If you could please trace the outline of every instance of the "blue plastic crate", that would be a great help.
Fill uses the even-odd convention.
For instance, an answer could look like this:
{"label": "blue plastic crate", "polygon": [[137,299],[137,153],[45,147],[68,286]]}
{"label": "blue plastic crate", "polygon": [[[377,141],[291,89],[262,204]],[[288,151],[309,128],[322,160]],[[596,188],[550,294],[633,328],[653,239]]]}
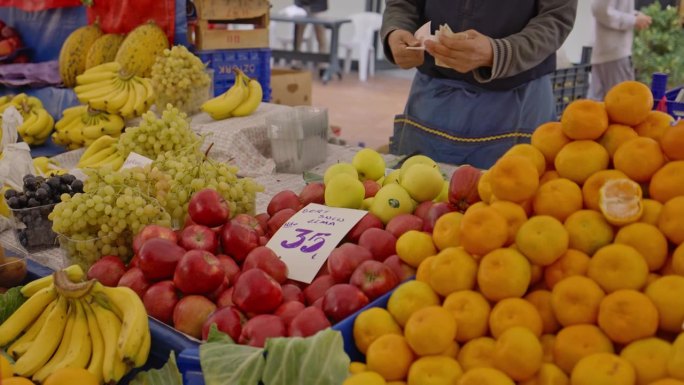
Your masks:
{"label": "blue plastic crate", "polygon": [[240,49],[228,50],[196,51],[195,54],[210,68],[214,70],[214,94],[219,95],[223,93],[231,87],[235,81],[235,76],[231,69],[236,68],[242,70],[248,77],[257,79],[261,85],[263,90],[263,101],[267,103],[271,99],[270,76],[270,70],[271,50],[268,48],[260,48],[258,49]]}
{"label": "blue plastic crate", "polygon": [[179,369],[182,374],[183,382],[184,385],[205,385],[200,363],[199,352],[199,348],[191,348],[183,351],[179,354],[177,363]]}
{"label": "blue plastic crate", "polygon": [[664,103],[668,114],[675,118],[684,118],[684,102],[677,102],[676,99],[679,94],[684,88],[684,87],[679,87],[669,91],[666,91],[668,76],[667,74],[655,73],[652,78],[651,90],[654,97],[654,109],[658,108],[663,98],[665,99]]}

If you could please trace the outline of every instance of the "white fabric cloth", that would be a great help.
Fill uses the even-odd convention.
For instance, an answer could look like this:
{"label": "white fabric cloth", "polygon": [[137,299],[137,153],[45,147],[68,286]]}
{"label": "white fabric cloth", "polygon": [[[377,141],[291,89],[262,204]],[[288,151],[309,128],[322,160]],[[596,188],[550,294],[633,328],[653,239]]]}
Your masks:
{"label": "white fabric cloth", "polygon": [[592,53],[591,64],[597,64],[613,61],[631,56],[636,17],[635,4],[634,0],[592,0],[592,13],[595,19],[595,40]]}

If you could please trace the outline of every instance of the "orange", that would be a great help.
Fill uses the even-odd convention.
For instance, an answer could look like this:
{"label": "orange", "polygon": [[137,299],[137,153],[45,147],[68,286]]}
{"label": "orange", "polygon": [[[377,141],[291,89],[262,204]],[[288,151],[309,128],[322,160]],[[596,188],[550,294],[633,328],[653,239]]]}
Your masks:
{"label": "orange", "polygon": [[428,306],[415,311],[410,317],[405,325],[404,331],[404,335],[409,345],[418,356],[435,355],[442,353],[449,348],[456,336],[457,328],[456,320],[448,310],[440,306]]}
{"label": "orange", "polygon": [[510,148],[503,156],[515,155],[519,155],[527,158],[533,162],[537,169],[539,175],[541,176],[546,170],[546,160],[544,154],[537,148],[530,144],[524,143],[520,144],[517,144]]}
{"label": "orange", "polygon": [[531,218],[521,226],[516,236],[516,245],[519,251],[529,259],[532,264],[543,266],[549,265],[554,262],[563,255],[568,248],[569,242],[569,236],[567,231],[559,220],[551,216],[544,215],[540,215]]}
{"label": "orange", "polygon": [[639,137],[630,140],[621,145],[614,154],[613,161],[615,169],[622,171],[631,179],[637,182],[648,182],[651,178],[665,163],[665,158],[658,142],[653,139],[645,137]]}
{"label": "orange", "polygon": [[508,238],[508,225],[506,219],[496,210],[490,207],[482,207],[484,208],[474,210],[468,209],[465,213],[462,219],[460,228],[461,246],[469,253],[480,256],[484,255],[495,249],[502,247],[506,242]]}
{"label": "orange", "polygon": [[6,379],[12,377],[14,373],[13,365],[9,362],[9,360],[3,355],[5,354],[0,354],[0,380]]}
{"label": "orange", "polygon": [[634,385],[636,377],[635,369],[625,360],[614,354],[604,353],[597,353],[581,359],[574,368],[571,375],[571,385],[596,385],[600,384],[621,385]]}
{"label": "orange", "polygon": [[553,287],[551,295],[551,307],[556,319],[561,325],[566,326],[587,323],[595,323],[598,317],[599,306],[605,295],[603,291],[597,283],[586,277],[577,275],[568,277],[559,282]]}
{"label": "orange", "polygon": [[476,291],[465,290],[456,292],[451,294],[444,300],[443,307],[452,313],[458,326],[457,329],[456,341],[463,343],[479,337],[487,335],[489,316],[490,318],[491,307],[489,303],[482,294]]}
{"label": "orange", "polygon": [[677,380],[677,379],[670,378],[666,378],[664,379],[658,380],[650,383],[649,385],[684,385],[684,381]]}
{"label": "orange", "polygon": [[2,385],[35,385],[32,381],[26,378],[22,377],[8,377],[10,378],[2,379]]}
{"label": "orange", "polygon": [[546,334],[550,333],[554,333],[561,327],[554,314],[551,302],[552,294],[549,290],[536,290],[529,293],[525,296],[525,300],[532,304],[537,309],[542,321],[542,333]]}
{"label": "orange", "polygon": [[587,276],[597,282],[606,293],[610,293],[622,289],[630,289],[639,290],[645,286],[649,271],[648,266],[643,256],[633,247],[628,245],[615,243],[604,247],[598,250],[591,259],[588,267]]}
{"label": "orange", "polygon": [[684,241],[684,196],[678,196],[666,202],[663,207],[658,223],[659,228],[669,241],[676,245],[681,245]]}
{"label": "orange", "polygon": [[411,315],[416,311],[424,307],[439,305],[440,301],[439,297],[431,288],[428,284],[420,281],[409,281],[399,286],[393,293],[388,300],[387,309],[400,326],[404,326]]}
{"label": "orange", "polygon": [[592,255],[600,248],[612,242],[614,237],[614,232],[612,227],[605,219],[601,213],[591,210],[581,210],[572,214],[565,220],[564,225],[569,235],[569,248],[578,250],[588,255]]}
{"label": "orange", "polygon": [[537,373],[530,379],[519,383],[521,385],[569,385],[569,379],[567,375],[559,368],[555,365],[551,363],[543,363],[541,367]]}
{"label": "orange", "polygon": [[456,359],[460,350],[460,346],[458,342],[454,341],[453,341],[448,348],[444,352],[440,353],[440,356],[444,356],[449,357]]}
{"label": "orange", "polygon": [[627,179],[627,177],[622,171],[610,169],[608,170],[603,170],[596,173],[587,179],[582,187],[582,191],[585,208],[597,211],[600,211],[599,200],[599,192],[601,188],[607,180],[616,179]]}
{"label": "orange", "polygon": [[374,372],[362,372],[360,373],[354,373],[343,382],[342,385],[387,385],[387,383],[383,377],[379,374]]}
{"label": "orange", "polygon": [[684,161],[671,161],[665,165],[653,175],[649,185],[649,197],[656,200],[661,203],[664,203],[675,197],[684,195]]}
{"label": "orange", "polygon": [[668,377],[667,363],[672,352],[672,348],[671,344],[661,339],[655,338],[648,338],[632,342],[620,352],[620,357],[624,359],[632,365],[636,371],[637,385],[647,385],[657,380]]}
{"label": "orange", "polygon": [[439,251],[451,247],[456,247],[460,246],[460,225],[463,215],[461,212],[450,212],[439,217],[435,223],[432,234],[433,242]]}
{"label": "orange", "polygon": [[676,125],[666,130],[663,136],[661,137],[660,142],[661,147],[665,155],[671,160],[684,160],[684,124],[680,120]]}
{"label": "orange", "polygon": [[614,349],[613,344],[607,336],[596,326],[592,324],[580,324],[566,327],[560,330],[556,337],[554,345],[554,363],[563,370],[566,374],[570,374],[578,361],[585,357],[593,354],[602,352],[607,353],[613,353]]}
{"label": "orange", "polygon": [[639,136],[649,137],[659,141],[663,135],[669,128],[674,121],[673,117],[666,113],[659,111],[650,111],[645,120],[634,127]]}
{"label": "orange", "polygon": [[434,291],[443,296],[447,296],[454,292],[464,290],[470,290],[475,287],[478,265],[474,258],[461,247],[451,247],[443,250],[435,256],[430,268],[429,282]]}
{"label": "orange", "polygon": [[414,362],[409,371],[408,376],[408,385],[449,385],[456,384],[463,374],[463,371],[459,363],[453,358],[441,356],[432,356],[430,357],[423,357]]}
{"label": "orange", "polygon": [[572,249],[568,249],[561,257],[552,264],[548,266],[544,269],[544,281],[549,289],[553,289],[558,282],[570,276],[577,275],[586,275],[590,258],[588,255],[580,251]]}
{"label": "orange", "polygon": [[414,360],[414,354],[403,336],[394,334],[386,334],[375,340],[369,347],[366,356],[367,371],[379,373],[385,380],[391,381],[404,379],[408,373],[410,367]]}
{"label": "orange", "polygon": [[622,227],[617,233],[614,242],[631,246],[637,250],[645,260],[650,271],[656,271],[663,267],[668,255],[668,241],[656,226],[646,223],[638,222]]}
{"label": "orange", "polygon": [[540,342],[542,346],[544,353],[543,362],[552,363],[554,362],[553,353],[553,349],[555,344],[556,338],[556,334],[545,334],[540,337]]}
{"label": "orange", "polygon": [[358,315],[354,322],[353,329],[353,334],[355,343],[358,349],[361,353],[366,354],[368,347],[378,338],[386,334],[394,334],[401,335],[402,331],[400,327],[389,312],[383,308],[375,307],[364,311]]}
{"label": "orange", "polygon": [[665,263],[665,264],[658,273],[662,276],[675,275],[676,273],[674,269],[674,265],[673,260],[672,258],[668,258]]}
{"label": "orange", "polygon": [[43,385],[63,385],[68,384],[91,385],[99,385],[100,382],[98,378],[87,370],[83,368],[69,367],[58,369],[48,376],[43,383]]}
{"label": "orange", "polygon": [[537,265],[530,265],[531,269],[530,286],[531,287],[537,284],[538,284],[539,288],[545,288],[545,284],[542,280],[544,271],[544,267]]}
{"label": "orange", "polygon": [[519,205],[511,202],[499,200],[491,203],[490,207],[500,213],[506,220],[508,227],[508,237],[505,246],[514,243],[517,232],[524,222],[528,219],[525,210]]}
{"label": "orange", "polygon": [[635,290],[619,290],[605,296],[599,308],[598,325],[612,341],[622,344],[626,344],[639,339],[653,336],[656,332],[659,324],[658,317],[658,312],[656,307],[647,295]]}
{"label": "orange", "polygon": [[539,182],[540,186],[550,181],[555,179],[560,178],[560,176],[557,171],[553,170],[548,170],[550,171],[546,171],[540,178]]}
{"label": "orange", "polygon": [[649,273],[647,280],[646,286],[648,286],[652,283],[654,282],[658,279],[662,277],[663,276],[657,273]]}
{"label": "orange", "polygon": [[561,117],[561,121],[563,133],[570,139],[579,140],[594,140],[600,138],[608,127],[609,123],[608,115],[604,104],[599,102],[587,99],[581,99],[571,102],[565,109]]}
{"label": "orange", "polygon": [[605,107],[611,122],[634,126],[640,124],[646,119],[653,108],[654,103],[652,93],[649,87],[642,83],[635,81],[625,81],[616,85],[609,90],[605,97]]}
{"label": "orange", "polygon": [[684,244],[677,247],[672,254],[671,261],[673,273],[679,275],[684,276]]}
{"label": "orange", "polygon": [[681,294],[684,293],[684,277],[677,275],[668,275],[657,279],[649,285],[644,292],[656,307],[659,315],[659,324],[660,330],[675,333],[681,333],[684,322],[684,296]]}
{"label": "orange", "polygon": [[430,284],[430,276],[432,272],[432,265],[436,257],[437,256],[431,256],[426,258],[421,262],[416,271],[416,280]]}
{"label": "orange", "polygon": [[582,209],[583,205],[583,200],[582,191],[578,185],[569,179],[563,178],[558,178],[549,181],[541,185],[537,191],[533,200],[533,207],[535,214],[552,216],[560,221],[564,221],[568,216],[574,212]]}
{"label": "orange", "polygon": [[684,381],[684,333],[680,333],[675,339],[672,345],[672,353],[667,363],[669,376],[676,379]]}
{"label": "orange", "polygon": [[478,286],[482,294],[490,301],[498,301],[506,298],[521,297],[525,294],[529,285],[531,274],[530,264],[524,256],[517,251],[512,249],[497,249],[484,256],[480,262],[477,278]]}
{"label": "orange", "polygon": [[508,155],[499,159],[489,171],[490,175],[489,180],[491,187],[492,194],[499,199],[519,203],[524,201],[533,197],[539,185],[539,173],[534,163],[526,157],[518,155]]}
{"label": "orange", "polygon": [[540,342],[537,336],[528,329],[523,327],[513,327],[503,332],[503,333],[496,341],[493,359],[494,367],[505,373],[512,379],[518,381],[523,381],[532,378],[536,372],[540,369],[542,364],[543,350]]}
{"label": "orange", "polygon": [[401,235],[397,240],[396,245],[396,252],[402,261],[411,266],[417,268],[423,260],[436,254],[436,249],[430,234],[425,232],[415,230],[411,230]]}
{"label": "orange", "polygon": [[349,368],[349,372],[352,374],[356,374],[360,373],[365,372],[367,371],[367,367],[365,363],[359,362],[351,362]]}
{"label": "orange", "polygon": [[485,171],[481,176],[478,182],[478,186],[477,187],[479,196],[482,202],[486,203],[490,203],[492,197],[492,193],[490,180],[491,176],[489,171]]}
{"label": "orange", "polygon": [[517,326],[524,327],[531,331],[535,336],[540,337],[542,333],[543,323],[541,316],[535,306],[526,300],[519,298],[508,298],[502,300],[495,304],[491,312],[489,320],[489,326],[491,335],[495,338],[499,338],[506,330]]}
{"label": "orange", "polygon": [[611,124],[601,138],[600,137],[599,143],[605,147],[611,157],[612,158],[618,147],[628,140],[636,138],[639,136],[633,128],[631,127],[619,124]]}
{"label": "orange", "polygon": [[657,226],[658,220],[663,207],[662,203],[652,199],[643,199],[642,202],[643,210],[641,218],[638,220],[641,222],[646,223]]}
{"label": "orange", "polygon": [[458,355],[458,360],[462,367],[467,372],[475,368],[484,367],[493,367],[493,358],[496,342],[492,337],[480,337],[469,341],[464,345],[462,347]]}
{"label": "orange", "polygon": [[579,184],[583,184],[590,176],[599,171],[607,169],[610,158],[606,149],[596,142],[589,140],[580,140],[569,143],[563,147],[556,157],[555,162],[555,167],[561,177],[569,179]]}
{"label": "orange", "polygon": [[635,182],[628,179],[614,179],[606,181],[599,191],[599,204],[600,210],[608,222],[616,226],[623,225],[635,222],[641,217],[643,211],[642,198],[642,191],[640,185]]}
{"label": "orange", "polygon": [[557,154],[564,145],[570,142],[570,140],[563,132],[562,124],[559,122],[548,122],[537,127],[533,133],[531,139],[531,144],[539,150],[544,156],[548,164],[552,165]]}
{"label": "orange", "polygon": [[515,383],[505,373],[493,368],[477,368],[466,372],[457,384],[459,385],[514,385]]}

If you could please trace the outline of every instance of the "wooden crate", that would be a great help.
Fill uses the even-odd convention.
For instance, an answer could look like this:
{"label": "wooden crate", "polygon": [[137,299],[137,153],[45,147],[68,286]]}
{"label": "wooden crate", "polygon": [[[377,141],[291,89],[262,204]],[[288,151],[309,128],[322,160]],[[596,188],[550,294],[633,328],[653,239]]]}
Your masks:
{"label": "wooden crate", "polygon": [[[197,10],[198,20],[189,27],[190,41],[199,50],[235,49],[252,48],[269,48],[269,19],[270,5],[267,0],[195,0],[194,4]],[[238,26],[247,26],[252,29],[239,29]]]}

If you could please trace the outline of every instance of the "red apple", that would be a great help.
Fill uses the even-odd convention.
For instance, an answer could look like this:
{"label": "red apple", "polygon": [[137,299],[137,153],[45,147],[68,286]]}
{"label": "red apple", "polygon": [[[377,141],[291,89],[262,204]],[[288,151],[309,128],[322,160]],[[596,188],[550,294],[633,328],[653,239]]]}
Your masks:
{"label": "red apple", "polygon": [[441,202],[433,204],[429,210],[425,219],[423,227],[423,231],[431,233],[437,220],[443,215],[456,210],[450,203]]}
{"label": "red apple", "polygon": [[136,253],[131,259],[128,264],[128,268],[137,267],[139,267],[139,257]]}
{"label": "red apple", "polygon": [[279,211],[270,217],[268,224],[268,232],[271,236],[276,233],[278,229],[290,219],[296,212],[295,210],[288,208]]}
{"label": "red apple", "polygon": [[368,297],[357,287],[349,284],[336,284],[327,290],[323,298],[322,308],[327,317],[336,322],[340,321],[367,305],[369,301]]}
{"label": "red apple", "polygon": [[137,234],[139,235],[134,236],[132,243],[132,247],[135,255],[137,255],[144,242],[142,237],[141,234]]}
{"label": "red apple", "polygon": [[190,250],[183,255],[176,268],[174,276],[174,283],[179,290],[185,294],[207,294],[212,292],[218,288],[223,282],[226,276],[217,258],[212,254],[204,250]]}
{"label": "red apple", "polygon": [[229,307],[220,308],[215,311],[207,318],[202,327],[202,341],[207,339],[212,324],[215,324],[218,330],[229,335],[234,341],[238,341],[242,330],[242,327],[245,322],[245,317],[233,306]]}
{"label": "red apple", "polygon": [[303,290],[306,301],[307,304],[311,305],[320,298],[322,298],[326,291],[336,283],[334,279],[331,275],[323,275],[313,280],[311,284]]}
{"label": "red apple", "polygon": [[191,226],[184,228],[181,233],[180,241],[180,245],[187,250],[204,250],[214,254],[218,246],[218,236],[213,230],[205,226],[199,225],[191,225]]}
{"label": "red apple", "polygon": [[175,243],[167,239],[161,238],[152,238],[145,242],[140,250],[138,264],[147,279],[152,281],[170,279],[174,274],[178,262],[187,251]]}
{"label": "red apple", "polygon": [[177,233],[173,230],[169,228],[157,225],[146,225],[139,233],[137,237],[140,237],[140,248],[148,240],[155,238],[161,238],[169,240],[174,243],[178,243],[178,238]]}
{"label": "red apple", "polygon": [[228,278],[224,276],[221,285],[216,289],[210,293],[206,294],[207,298],[209,298],[212,302],[216,303],[222,293],[230,288],[230,282]]}
{"label": "red apple", "polygon": [[259,246],[266,246],[268,243],[270,239],[268,237],[264,236],[260,236],[259,239]]}
{"label": "red apple", "polygon": [[125,272],[120,279],[117,284],[117,286],[124,286],[130,288],[137,293],[140,298],[144,298],[143,297],[146,291],[147,291],[151,284],[146,278],[144,274],[140,268],[134,267]]}
{"label": "red apple", "polygon": [[354,272],[350,280],[351,284],[361,289],[368,298],[372,300],[388,292],[399,284],[399,279],[394,273],[390,267],[379,261],[372,260],[363,262]]}
{"label": "red apple", "polygon": [[374,215],[370,213],[368,213],[353,227],[346,236],[346,239],[350,242],[354,243],[358,243],[360,237],[364,232],[370,228],[374,228],[383,229],[383,224],[381,220]]}
{"label": "red apple", "polygon": [[374,259],[381,262],[390,256],[396,253],[396,246],[397,238],[395,237],[389,232],[385,230],[374,228],[370,228],[362,234],[359,240],[359,246],[366,248],[371,251]]}
{"label": "red apple", "polygon": [[299,199],[298,195],[294,192],[290,190],[285,190],[280,192],[279,192],[272,197],[267,207],[267,212],[270,216],[274,216],[278,212],[285,209],[291,209],[296,212],[300,209],[302,204]]}
{"label": "red apple", "polygon": [[373,259],[372,253],[366,248],[350,243],[346,243],[333,250],[327,260],[326,266],[331,275],[337,283],[347,283],[352,274],[358,265],[364,261]]}
{"label": "red apple", "polygon": [[296,301],[304,303],[305,299],[304,295],[301,289],[297,285],[286,283],[281,286],[283,294],[283,302]]}
{"label": "red apple", "polygon": [[375,197],[375,196],[382,186],[376,181],[368,179],[362,182],[365,190],[365,198]]}
{"label": "red apple", "polygon": [[232,296],[233,298],[234,287],[230,287],[219,295],[215,302],[218,307],[218,308],[222,308],[230,306],[235,306],[234,302]]}
{"label": "red apple", "polygon": [[205,188],[195,193],[190,199],[188,207],[188,214],[195,223],[209,227],[215,227],[220,226],[226,223],[230,216],[230,210],[228,204],[223,197],[216,190]]}
{"label": "red apple", "polygon": [[320,308],[311,306],[300,312],[291,321],[288,326],[288,336],[293,337],[307,337],[315,335],[317,333],[330,327],[331,325],[324,312]]}
{"label": "red apple", "polygon": [[416,217],[417,216],[425,221],[427,217],[427,214],[430,208],[434,203],[435,202],[430,201],[426,201],[418,204],[416,208],[413,213]]}
{"label": "red apple", "polygon": [[88,279],[96,279],[105,286],[116,287],[119,281],[126,271],[126,268],[123,262],[118,256],[109,255],[102,257],[97,261],[88,269],[87,276]]}
{"label": "red apple", "polygon": [[299,195],[299,199],[303,207],[311,203],[324,204],[324,197],[325,187],[323,183],[317,182],[306,184],[302,190]]}
{"label": "red apple", "polygon": [[262,213],[255,216],[255,219],[258,221],[259,225],[264,232],[265,233],[268,229],[268,221],[271,217],[266,213]]}
{"label": "red apple", "polygon": [[293,319],[303,310],[305,309],[305,305],[301,302],[295,301],[288,301],[290,302],[285,302],[278,307],[274,313],[274,314],[282,319],[287,327]]}
{"label": "red apple", "polygon": [[174,283],[169,280],[156,283],[149,288],[145,293],[143,297],[143,302],[146,310],[149,316],[153,317],[162,322],[169,324],[173,321],[173,315],[174,309],[179,300]]}
{"label": "red apple", "polygon": [[233,302],[242,310],[247,313],[253,313],[260,314],[273,312],[282,302],[283,295],[281,287],[276,281],[263,271],[259,269],[250,269],[242,273],[235,284],[233,294]]}
{"label": "red apple", "polygon": [[238,223],[232,223],[224,225],[221,231],[221,244],[225,253],[233,257],[237,263],[241,263],[246,257],[248,253],[259,245],[259,236],[255,229]]}
{"label": "red apple", "polygon": [[310,305],[313,307],[319,308],[322,312],[323,310],[323,303],[324,297],[321,297],[319,298]]}
{"label": "red apple", "polygon": [[263,270],[279,283],[284,283],[287,279],[288,270],[286,265],[270,248],[263,246],[259,246],[251,251],[247,256],[243,264],[242,269],[243,273],[248,270],[256,268]]}
{"label": "red apple", "polygon": [[260,223],[255,217],[247,214],[242,213],[235,216],[230,222],[235,222],[254,228],[257,232],[259,236],[264,236],[265,232]]}
{"label": "red apple", "polygon": [[204,296],[196,295],[182,297],[175,307],[173,313],[173,324],[176,329],[197,339],[202,338],[202,329],[204,324],[207,319],[216,309],[216,305]]}
{"label": "red apple", "polygon": [[398,255],[394,255],[387,258],[383,263],[392,269],[392,270],[399,279],[400,282],[402,282],[416,274],[416,269],[408,265],[401,260]]}
{"label": "red apple", "polygon": [[216,256],[219,261],[219,263],[223,270],[227,279],[229,280],[230,285],[234,285],[237,279],[241,272],[240,268],[235,261],[235,260],[226,255],[220,254]]}
{"label": "red apple", "polygon": [[385,230],[391,233],[395,238],[399,238],[403,234],[411,230],[422,231],[424,222],[422,218],[412,214],[400,214],[390,220],[385,228]]}
{"label": "red apple", "polygon": [[285,337],[287,334],[286,326],[280,317],[269,314],[258,315],[251,319],[243,326],[239,341],[240,344],[263,348],[268,338]]}

